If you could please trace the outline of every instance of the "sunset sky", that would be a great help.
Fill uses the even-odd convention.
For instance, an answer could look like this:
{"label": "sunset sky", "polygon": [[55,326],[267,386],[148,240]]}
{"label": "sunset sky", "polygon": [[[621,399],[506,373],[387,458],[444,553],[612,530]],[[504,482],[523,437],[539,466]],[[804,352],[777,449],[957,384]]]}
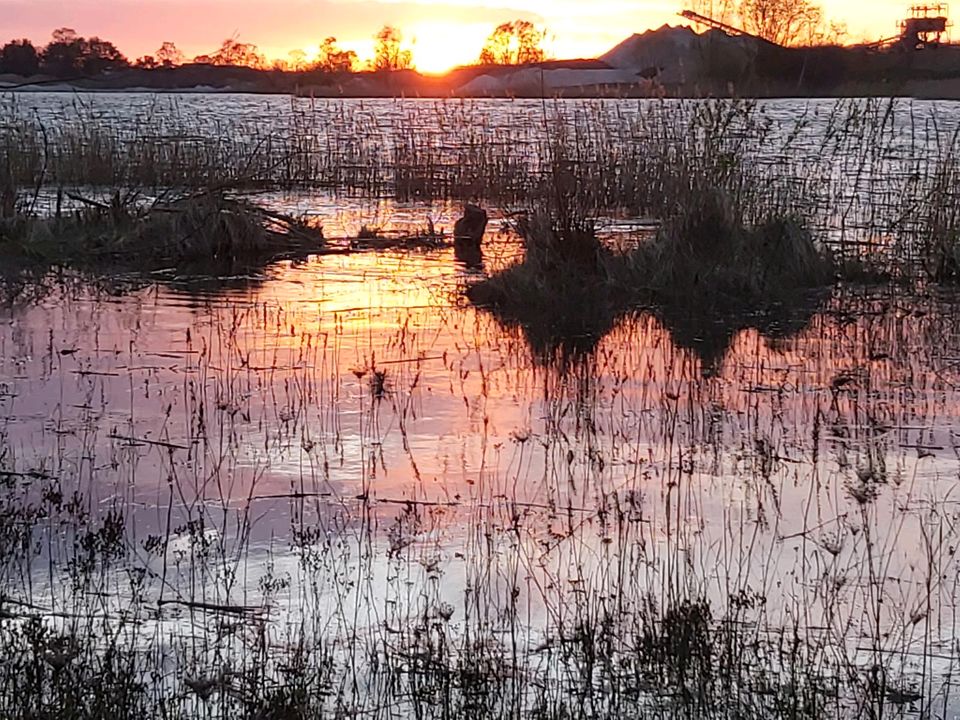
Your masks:
{"label": "sunset sky", "polygon": [[[356,50],[362,59],[369,57],[373,44],[372,35],[385,23],[399,27],[411,44],[418,69],[438,72],[476,59],[486,36],[495,25],[512,19],[528,19],[548,28],[552,37],[549,49],[555,57],[589,57],[601,54],[628,35],[667,23],[682,24],[677,14],[684,3],[670,0],[360,0],[0,0],[3,39],[25,36],[37,43],[46,42],[53,27],[70,26],[82,35],[97,35],[113,41],[131,58],[153,52],[164,40],[172,40],[189,56],[213,51],[224,38],[232,36],[257,45],[270,58],[285,58],[289,50],[301,49],[311,55],[325,36],[336,36],[344,47]],[[852,40],[893,35],[899,18],[904,15],[910,0],[827,0],[823,4],[830,19],[847,22]]]}

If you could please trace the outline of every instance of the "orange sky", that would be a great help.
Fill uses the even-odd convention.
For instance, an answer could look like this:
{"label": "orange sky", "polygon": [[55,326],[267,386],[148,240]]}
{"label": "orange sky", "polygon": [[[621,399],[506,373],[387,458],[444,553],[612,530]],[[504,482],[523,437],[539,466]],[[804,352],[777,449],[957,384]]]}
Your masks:
{"label": "orange sky", "polygon": [[[486,36],[497,23],[519,18],[532,20],[551,31],[550,52],[557,57],[587,57],[599,55],[628,35],[667,23],[681,24],[676,12],[684,6],[682,0],[307,0],[0,0],[1,31],[6,37],[23,36],[45,43],[52,28],[66,25],[85,35],[98,35],[114,41],[131,58],[152,52],[165,40],[173,40],[190,56],[213,50],[228,35],[256,44],[271,58],[286,57],[288,50],[299,48],[310,54],[324,37],[334,35],[365,59],[372,48],[371,36],[386,22],[400,27],[411,42],[418,68],[425,71],[437,71],[475,60]],[[830,18],[848,23],[853,40],[894,35],[897,22],[911,2],[895,0],[825,0],[824,6]]]}

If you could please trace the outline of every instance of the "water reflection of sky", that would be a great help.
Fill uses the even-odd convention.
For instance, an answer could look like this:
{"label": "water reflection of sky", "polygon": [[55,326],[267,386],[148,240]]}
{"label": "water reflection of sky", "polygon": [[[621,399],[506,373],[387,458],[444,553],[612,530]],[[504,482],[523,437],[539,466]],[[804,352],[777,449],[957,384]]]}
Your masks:
{"label": "water reflection of sky", "polygon": [[[415,473],[454,493],[490,463],[494,446],[507,463],[527,435],[531,449],[548,441],[588,452],[595,446],[609,459],[652,457],[666,464],[673,443],[732,462],[762,437],[782,454],[809,464],[814,423],[819,425],[820,443],[841,431],[855,444],[879,424],[891,461],[932,480],[939,461],[951,460],[954,412],[950,344],[955,338],[949,314],[935,304],[921,314],[883,299],[848,308],[834,302],[795,338],[771,340],[750,329],[735,336],[715,379],[704,380],[697,354],[676,348],[669,332],[649,315],[626,321],[601,342],[593,357],[570,369],[566,378],[533,363],[520,330],[504,331],[487,315],[464,306],[457,293],[464,280],[448,252],[335,256],[271,270],[265,280],[215,296],[163,285],[113,297],[91,291],[56,293],[40,304],[7,313],[0,342],[7,432],[22,464],[49,462],[50,451],[77,464],[121,457],[119,472],[96,472],[97,482],[108,486],[134,464],[137,474],[130,492],[151,494],[164,472],[189,467],[196,474],[229,468],[241,500],[255,477],[257,493],[279,493],[322,456],[326,472],[310,479],[351,493],[371,471],[370,454],[378,456],[377,491],[398,497],[438,491],[432,482],[419,486]],[[134,438],[189,448],[166,457],[164,446],[133,447],[118,438]],[[550,462],[541,449],[526,454],[539,458],[523,472],[535,480]],[[371,387],[375,371],[385,372],[385,392],[378,400]],[[531,481],[524,491],[534,498],[548,492]],[[935,455],[917,464],[917,447]],[[630,474],[622,467],[606,474]]]}
{"label": "water reflection of sky", "polygon": [[[605,583],[606,572],[645,547],[644,582],[655,588],[679,556],[708,594],[722,598],[732,579],[767,594],[770,616],[788,626],[799,601],[808,607],[807,623],[826,623],[826,610],[817,605],[821,584],[840,575],[851,583],[836,607],[857,618],[868,596],[867,534],[890,582],[886,621],[908,645],[917,630],[901,617],[927,602],[925,529],[954,515],[950,499],[956,477],[957,387],[960,352],[954,299],[847,295],[827,302],[796,332],[723,331],[719,353],[709,323],[679,330],[647,312],[626,319],[598,342],[593,353],[554,364],[534,356],[521,328],[504,329],[490,315],[465,305],[461,292],[469,278],[448,249],[429,252],[338,255],[276,265],[258,277],[234,280],[226,290],[182,278],[120,293],[68,283],[35,303],[7,308],[0,317],[0,412],[12,462],[19,471],[37,470],[91,493],[94,510],[123,505],[133,522],[134,546],[202,515],[217,528],[217,541],[246,558],[240,578],[244,602],[254,602],[267,566],[294,577],[290,597],[308,579],[297,574],[299,551],[290,548],[295,529],[307,525],[359,548],[371,527],[385,554],[407,500],[433,503],[424,526],[409,532],[400,551],[437,559],[444,574],[443,599],[455,603],[470,572],[472,539],[480,527],[493,534],[498,563],[515,556],[527,563],[530,623],[547,622],[549,605],[540,594]],[[389,557],[383,554],[363,570],[374,598],[389,588]],[[874,502],[857,502],[864,475],[883,466]],[[629,506],[634,522],[627,533],[610,520],[612,508]],[[192,588],[192,575],[179,568],[166,582]],[[517,248],[504,236],[491,251],[510,258]],[[942,614],[952,612],[952,595],[937,586]],[[376,393],[376,371],[384,372],[383,393]],[[362,573],[352,558],[343,572]],[[702,355],[715,365],[706,375]]]}

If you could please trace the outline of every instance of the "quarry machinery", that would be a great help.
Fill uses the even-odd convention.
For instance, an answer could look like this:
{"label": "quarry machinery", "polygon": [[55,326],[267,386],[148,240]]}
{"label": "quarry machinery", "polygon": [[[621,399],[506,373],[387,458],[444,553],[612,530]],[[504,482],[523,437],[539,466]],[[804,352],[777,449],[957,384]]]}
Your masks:
{"label": "quarry machinery", "polygon": [[948,19],[948,7],[944,3],[935,5],[916,5],[911,7],[910,16],[902,21],[900,43],[907,49],[920,49],[939,46],[950,25]]}
{"label": "quarry machinery", "polygon": [[750,35],[746,31],[705,15],[689,10],[684,10],[679,14],[684,18],[713,29],[720,30],[730,35]]}
{"label": "quarry machinery", "polygon": [[901,21],[899,27],[900,31],[899,35],[886,38],[864,46],[869,49],[923,50],[939,47],[944,41],[944,37],[952,26],[949,20],[949,7],[945,4],[940,3],[931,5],[915,5],[910,7],[909,16]]}
{"label": "quarry machinery", "polygon": [[721,31],[732,36],[741,36],[751,38],[755,40],[770,44],[775,44],[763,38],[748,32],[742,29],[716,19],[696,12],[691,10],[684,10],[679,14],[686,19],[698,24],[712,29]]}
{"label": "quarry machinery", "polygon": [[[899,23],[899,34],[860,47],[876,50],[886,49],[907,50],[919,50],[938,47],[943,43],[946,35],[952,26],[949,20],[949,8],[945,3],[912,5],[909,10],[909,15]],[[750,37],[759,40],[763,39],[742,29],[706,15],[690,10],[682,10],[681,16],[697,24],[724,32],[729,35]]]}

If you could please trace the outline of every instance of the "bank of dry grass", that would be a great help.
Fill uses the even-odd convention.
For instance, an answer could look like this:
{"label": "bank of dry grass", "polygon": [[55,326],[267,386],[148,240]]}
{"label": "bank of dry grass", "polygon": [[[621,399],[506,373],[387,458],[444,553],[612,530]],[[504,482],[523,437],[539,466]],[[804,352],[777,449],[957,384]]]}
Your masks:
{"label": "bank of dry grass", "polygon": [[0,254],[15,260],[106,271],[125,268],[148,270],[173,266],[187,266],[217,268],[269,262],[283,255],[303,255],[323,250],[323,229],[263,208],[250,201],[216,188],[146,202],[135,194],[123,195],[117,191],[108,202],[76,197],[66,198],[74,207],[66,212],[59,207],[65,198],[59,198],[57,211],[46,217],[20,211],[0,220]]}

